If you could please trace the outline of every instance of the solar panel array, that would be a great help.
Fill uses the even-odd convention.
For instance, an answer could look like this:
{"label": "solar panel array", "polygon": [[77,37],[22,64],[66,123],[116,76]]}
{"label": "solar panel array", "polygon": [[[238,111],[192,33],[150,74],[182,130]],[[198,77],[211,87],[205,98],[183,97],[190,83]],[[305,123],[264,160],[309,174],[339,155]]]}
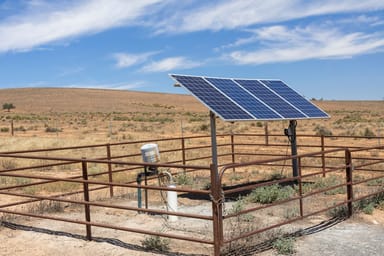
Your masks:
{"label": "solar panel array", "polygon": [[243,79],[223,78],[217,78],[198,76],[191,76],[171,74],[170,76],[178,83],[188,90],[199,100],[218,116],[226,121],[265,120],[288,120],[305,119],[329,118],[328,114],[323,111],[292,89],[282,81],[278,80]]}

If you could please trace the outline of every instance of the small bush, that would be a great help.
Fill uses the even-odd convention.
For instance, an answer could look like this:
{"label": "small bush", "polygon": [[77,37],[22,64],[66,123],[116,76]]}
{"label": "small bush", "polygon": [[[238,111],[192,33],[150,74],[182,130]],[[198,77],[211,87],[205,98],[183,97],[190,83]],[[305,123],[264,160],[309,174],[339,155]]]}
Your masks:
{"label": "small bush", "polygon": [[19,131],[26,132],[27,130],[25,127],[21,126],[14,128],[14,131]]}
{"label": "small bush", "polygon": [[331,217],[343,217],[348,216],[348,208],[344,205],[342,206],[336,207],[331,209],[328,211],[328,215]]}
{"label": "small bush", "polygon": [[193,179],[189,176],[187,174],[181,173],[176,176],[176,183],[179,185],[191,185],[193,183]]}
{"label": "small bush", "polygon": [[17,162],[15,160],[9,159],[4,159],[2,160],[1,161],[1,165],[2,169],[9,170],[9,169],[13,169],[17,167]]}
{"label": "small bush", "polygon": [[258,202],[264,204],[266,204],[290,198],[295,192],[293,188],[289,186],[285,186],[283,187],[276,184],[274,185],[262,187],[259,187],[253,190],[248,197],[249,201],[254,202]]}
{"label": "small bush", "polygon": [[366,137],[376,137],[375,133],[369,128],[368,127],[366,128],[365,129],[362,135]]}
{"label": "small bush", "polygon": [[46,127],[45,132],[50,133],[62,132],[62,129],[58,128],[50,127]]}
{"label": "small bush", "polygon": [[143,247],[148,250],[152,250],[157,251],[164,252],[169,250],[169,239],[162,238],[159,236],[151,236],[147,237],[141,242]]}
{"label": "small bush", "polygon": [[201,124],[203,125],[200,125],[199,129],[201,130],[199,131],[208,131],[209,129],[209,125],[205,124]]}
{"label": "small bush", "polygon": [[321,136],[321,135],[326,136],[331,136],[332,134],[332,132],[328,129],[325,127],[317,125],[314,130],[316,133],[316,135]]}
{"label": "small bush", "polygon": [[290,255],[295,253],[294,245],[295,239],[291,237],[286,237],[284,238],[279,238],[272,243],[272,247],[280,254],[286,255]]}
{"label": "small bush", "polygon": [[9,132],[9,128],[7,127],[2,127],[1,129],[0,127],[0,132]]}
{"label": "small bush", "polygon": [[366,214],[367,214],[371,215],[373,212],[375,207],[375,203],[372,202],[368,204],[361,210]]}

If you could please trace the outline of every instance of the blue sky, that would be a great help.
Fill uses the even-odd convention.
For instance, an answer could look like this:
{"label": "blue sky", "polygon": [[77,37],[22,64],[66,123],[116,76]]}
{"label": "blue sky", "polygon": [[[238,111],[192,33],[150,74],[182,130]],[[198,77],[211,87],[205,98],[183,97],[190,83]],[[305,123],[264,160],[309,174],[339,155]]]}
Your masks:
{"label": "blue sky", "polygon": [[224,77],[281,79],[308,98],[335,100],[384,100],[384,0],[239,0],[235,1],[161,0],[0,0],[0,88],[33,87],[64,87],[103,88],[176,93],[188,93],[182,88],[174,88],[168,73]]}

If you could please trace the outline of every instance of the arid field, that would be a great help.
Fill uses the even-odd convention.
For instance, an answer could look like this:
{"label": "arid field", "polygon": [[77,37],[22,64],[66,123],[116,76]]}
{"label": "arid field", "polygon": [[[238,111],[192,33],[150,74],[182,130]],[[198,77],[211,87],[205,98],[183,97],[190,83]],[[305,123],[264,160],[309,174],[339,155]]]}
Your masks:
{"label": "arid field", "polygon": [[[42,147],[76,145],[156,138],[172,137],[186,135],[209,134],[209,112],[207,108],[190,95],[182,95],[112,90],[85,89],[43,88],[26,88],[24,89],[1,89],[0,94],[0,103],[11,103],[16,107],[8,111],[3,109],[0,118],[0,137],[3,138],[0,147],[0,151],[8,151],[16,148],[23,149]],[[315,104],[330,114],[331,118],[327,120],[303,120],[298,122],[297,130],[298,134],[357,135],[380,136],[384,125],[384,101],[314,101]],[[264,133],[264,122],[250,122],[224,123],[219,120],[217,126],[218,133],[238,132],[247,133]],[[268,122],[268,129],[270,134],[282,134],[288,123],[287,121]],[[11,138],[11,122],[13,122],[13,138]]]}
{"label": "arid field", "polygon": [[[58,147],[74,146],[164,138],[209,134],[209,110],[190,95],[182,95],[126,91],[85,89],[39,88],[30,88],[26,89],[0,89],[0,103],[13,103],[15,109],[3,109],[0,118],[0,152]],[[325,120],[298,120],[297,132],[300,135],[345,135],[366,136],[374,138],[384,135],[384,101],[321,101],[313,102],[332,117]],[[127,250],[133,248],[124,248],[108,243],[100,242],[89,242],[69,237],[17,230],[10,230],[1,227],[0,237],[4,242],[0,248],[0,255],[7,255],[14,252],[20,255],[51,255],[59,250],[61,255],[126,255]],[[267,128],[269,134],[283,135],[283,131],[288,125],[288,121],[263,122],[263,121],[227,123],[217,119],[217,133],[251,133],[264,134]],[[373,216],[358,216],[353,220],[364,225],[377,222],[381,229],[384,224],[383,210],[377,210]],[[135,217],[134,224],[138,226],[149,224],[154,226],[162,224],[152,216],[132,214],[131,219]],[[178,244],[176,250],[206,255],[209,249],[202,247],[196,250],[193,244],[183,242]],[[96,215],[114,222],[120,215],[110,210],[101,209]],[[38,224],[56,230],[67,229],[60,223],[52,224],[45,220],[38,220]],[[200,212],[199,206],[210,207],[209,203],[199,203],[184,206]],[[139,238],[132,236],[127,237],[127,231],[120,236],[135,244],[140,244]],[[120,237],[115,230],[97,234],[102,237]],[[64,212],[77,216],[79,212],[69,207]],[[247,177],[238,175],[229,177],[237,182]],[[380,139],[366,140],[373,145],[381,143]],[[130,255],[144,255],[143,251],[133,250]],[[27,226],[34,223],[29,218],[22,222]],[[36,241],[45,246],[34,246]],[[136,205],[134,201],[125,203]],[[262,255],[272,255],[271,251]],[[280,140],[288,140],[284,136]],[[26,245],[17,247],[20,243]]]}

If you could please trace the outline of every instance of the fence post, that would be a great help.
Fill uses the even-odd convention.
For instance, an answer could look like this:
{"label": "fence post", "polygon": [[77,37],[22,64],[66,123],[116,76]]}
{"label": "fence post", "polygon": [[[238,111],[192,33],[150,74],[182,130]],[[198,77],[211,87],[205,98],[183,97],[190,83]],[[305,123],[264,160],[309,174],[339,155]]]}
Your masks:
{"label": "fence post", "polygon": [[300,216],[303,217],[303,199],[302,195],[303,197],[302,184],[302,180],[301,163],[301,157],[298,157],[298,172],[299,176],[298,177],[299,193],[300,199],[299,198],[300,208]]}
{"label": "fence post", "polygon": [[265,145],[268,146],[269,144],[269,135],[268,126],[268,122],[266,122],[264,123],[265,133]]}
{"label": "fence post", "polygon": [[322,167],[323,177],[326,177],[325,164],[325,156],[324,152],[325,148],[324,140],[324,136],[322,133],[321,138],[321,147],[322,155],[321,153]]}
{"label": "fence post", "polygon": [[[83,158],[82,163],[82,172],[83,180],[86,181],[88,180],[87,165],[85,158]],[[83,185],[84,201],[88,203],[89,201],[89,190],[88,183],[84,182]],[[90,205],[88,204],[84,204],[85,210],[85,216],[86,222],[90,222],[91,221],[90,212]],[[92,240],[91,229],[91,224],[86,224],[86,236],[87,240]]]}
{"label": "fence post", "polygon": [[351,153],[349,149],[346,149],[345,151],[345,155],[346,173],[347,193],[347,201],[348,213],[348,217],[351,217],[353,213],[353,191],[352,172],[353,168],[352,164],[352,160]]}
{"label": "fence post", "polygon": [[[185,167],[186,163],[186,159],[185,148],[185,138],[183,137],[181,138],[182,154],[182,163]],[[186,170],[184,167],[184,174]]]}
{"label": "fence post", "polygon": [[[110,145],[108,142],[107,147],[107,158],[109,162],[108,163],[108,174],[109,182],[112,183],[113,181],[112,169],[112,165],[110,161],[111,161],[111,152]],[[113,197],[114,196],[113,185],[110,185],[110,197]]]}
{"label": "fence post", "polygon": [[219,256],[220,254],[221,247],[223,243],[223,225],[222,206],[223,200],[221,190],[221,184],[218,175],[218,170],[216,165],[211,164],[210,168],[211,172],[211,193],[212,209],[213,225],[214,255]]}
{"label": "fence post", "polygon": [[[230,136],[231,142],[231,150],[232,164],[236,163],[235,162],[235,150],[234,146],[235,148],[234,141],[234,135],[231,131],[231,138]],[[235,167],[233,167],[233,172],[235,172]]]}
{"label": "fence post", "polygon": [[11,123],[11,136],[14,136],[14,121],[12,118]]}

